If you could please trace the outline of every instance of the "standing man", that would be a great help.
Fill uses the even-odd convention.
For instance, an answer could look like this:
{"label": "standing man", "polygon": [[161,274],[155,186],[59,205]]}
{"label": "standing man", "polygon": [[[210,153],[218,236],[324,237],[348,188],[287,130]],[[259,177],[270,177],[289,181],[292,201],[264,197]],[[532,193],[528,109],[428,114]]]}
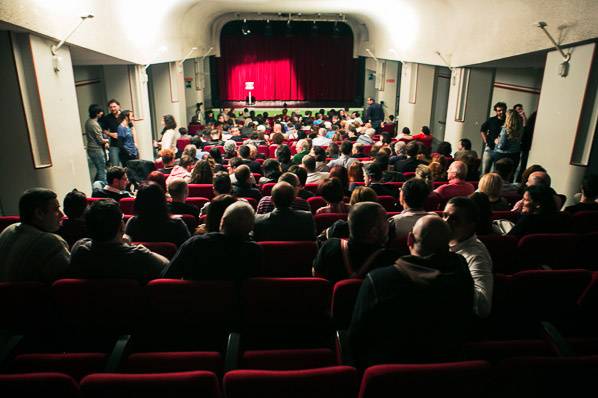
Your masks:
{"label": "standing man", "polygon": [[98,121],[104,114],[102,108],[96,104],[89,105],[89,118],[86,122],[84,127],[86,148],[88,160],[88,164],[90,172],[91,182],[100,181],[104,184],[106,184],[106,161],[104,148],[109,141],[103,138],[102,129]]}
{"label": "standing man", "polygon": [[368,105],[365,116],[365,122],[369,121],[372,125],[372,127],[378,131],[380,130],[380,125],[384,119],[384,113],[383,109],[381,105],[375,102],[375,101],[372,97],[368,97],[367,101]]}
{"label": "standing man", "polygon": [[499,136],[501,129],[504,124],[507,105],[503,102],[497,102],[494,106],[495,116],[489,118],[482,124],[480,133],[485,146],[482,159],[482,168],[483,174],[489,173],[491,171],[494,158],[495,140]]}
{"label": "standing man", "polygon": [[115,99],[111,99],[108,103],[109,114],[103,116],[99,121],[102,128],[103,132],[110,139],[109,148],[109,162],[111,166],[120,166],[120,158],[119,153],[120,149],[119,144],[117,130],[120,121],[117,120],[120,113],[120,103]]}

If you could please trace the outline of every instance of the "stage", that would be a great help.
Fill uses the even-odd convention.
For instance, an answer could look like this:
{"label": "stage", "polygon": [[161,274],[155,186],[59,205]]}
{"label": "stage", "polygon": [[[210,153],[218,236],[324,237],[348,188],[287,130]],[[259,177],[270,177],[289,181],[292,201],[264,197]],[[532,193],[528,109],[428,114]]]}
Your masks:
{"label": "stage", "polygon": [[248,105],[246,101],[222,101],[221,103],[223,108],[252,108],[256,109],[267,108],[283,109],[286,105],[287,108],[313,108],[318,110],[322,108],[327,110],[330,109],[335,109],[337,110],[346,108],[355,108],[355,102],[329,101],[274,101],[253,101],[251,105]]}

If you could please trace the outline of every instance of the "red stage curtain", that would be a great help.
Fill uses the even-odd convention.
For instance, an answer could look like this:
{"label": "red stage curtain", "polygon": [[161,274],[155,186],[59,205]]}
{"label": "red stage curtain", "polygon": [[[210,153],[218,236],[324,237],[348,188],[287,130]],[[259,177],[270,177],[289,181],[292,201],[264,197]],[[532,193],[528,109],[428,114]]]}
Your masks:
{"label": "red stage curtain", "polygon": [[330,37],[320,37],[314,38],[305,36],[287,37],[268,37],[257,35],[244,37],[226,36],[221,37],[221,57],[217,59],[220,100],[239,101],[245,100],[248,93],[245,89],[245,81],[255,81],[255,88],[251,95],[258,100],[297,101],[350,101],[354,100],[357,74],[357,60],[353,58],[353,37],[334,38]]}

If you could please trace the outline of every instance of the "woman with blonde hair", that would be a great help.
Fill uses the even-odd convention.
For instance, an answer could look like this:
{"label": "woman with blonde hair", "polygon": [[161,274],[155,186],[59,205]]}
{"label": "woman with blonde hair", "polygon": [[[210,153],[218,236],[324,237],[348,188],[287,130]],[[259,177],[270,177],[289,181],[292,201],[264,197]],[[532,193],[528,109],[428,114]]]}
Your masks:
{"label": "woman with blonde hair", "polygon": [[446,171],[444,167],[441,162],[436,161],[432,161],[428,166],[431,173],[432,182],[433,181],[447,181],[447,176]]}
{"label": "woman with blonde hair", "polygon": [[499,137],[495,139],[496,148],[493,161],[495,162],[503,158],[508,158],[512,159],[515,165],[519,164],[521,148],[521,138],[523,130],[523,126],[521,118],[517,112],[513,110],[507,110],[506,115],[505,122],[500,132]]}
{"label": "woman with blonde hair", "polygon": [[487,195],[490,205],[492,211],[499,211],[510,210],[510,206],[508,202],[500,195],[503,185],[503,181],[500,175],[496,173],[490,173],[483,175],[479,182],[478,188],[478,192],[481,192]]}
{"label": "woman with blonde hair", "polygon": [[433,191],[433,177],[432,172],[429,166],[421,164],[416,167],[415,174],[416,178],[419,178],[423,180],[427,184],[430,189],[430,191]]}

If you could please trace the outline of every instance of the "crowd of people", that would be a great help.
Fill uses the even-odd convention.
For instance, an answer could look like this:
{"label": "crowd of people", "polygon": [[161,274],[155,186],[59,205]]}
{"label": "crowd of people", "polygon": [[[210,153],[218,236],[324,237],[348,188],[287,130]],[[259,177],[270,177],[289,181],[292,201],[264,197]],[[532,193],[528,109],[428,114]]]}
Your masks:
{"label": "crowd of people", "polygon": [[[407,127],[398,132],[395,122],[381,120],[376,107],[366,113],[367,119],[345,110],[299,114],[283,110],[280,115],[231,110],[216,117],[210,111],[203,126],[194,118],[188,128],[177,129],[175,118],[165,114],[156,168],[137,184],[130,183],[126,166],[138,157],[132,112],[120,109],[118,101],[110,100],[106,116],[98,105],[91,105],[85,131],[91,170],[96,170],[92,205],[84,193],[73,189],[63,200],[64,218],[57,195],[48,189],[32,188],[23,194],[18,205],[21,222],[9,226],[0,235],[0,281],[53,281],[60,278],[133,278],[143,283],[156,278],[238,280],[261,275],[262,253],[257,241],[316,241],[320,248],[313,262],[313,274],[333,282],[352,277],[364,278],[348,333],[362,361],[373,363],[418,356],[443,357],[450,353],[466,335],[464,330],[473,317],[487,318],[492,312],[493,271],[492,258],[477,235],[498,234],[522,235],[540,232],[564,232],[571,226],[557,222],[565,200],[551,188],[550,174],[537,164],[523,170],[521,179],[513,178],[528,149],[526,128],[533,122],[517,106],[508,111],[502,102],[495,105],[496,115],[481,126],[485,146],[481,160],[468,139],[459,140],[455,154],[449,142],[440,142],[432,152],[432,134],[426,125],[414,136]],[[564,211],[598,210],[598,177],[590,175],[583,180],[579,202]],[[348,215],[318,235],[308,198],[318,195],[326,202],[315,213],[344,213]],[[190,184],[212,184],[214,197],[200,208],[186,202]],[[179,248],[171,261],[133,242],[172,242]],[[491,211],[510,210],[521,214],[517,223],[494,225],[491,219]],[[394,196],[402,211],[390,217],[378,201],[378,196]],[[119,200],[134,197],[134,215],[125,222]],[[200,225],[192,231],[179,215],[191,215]],[[182,136],[191,142],[179,154],[177,142]],[[409,254],[401,253],[392,242],[405,241]],[[274,183],[268,195],[260,187],[267,183]],[[306,188],[306,184],[318,184],[316,195]],[[402,182],[399,192],[388,182]],[[268,153],[257,151],[266,144]],[[106,148],[110,167],[106,169]]]}

